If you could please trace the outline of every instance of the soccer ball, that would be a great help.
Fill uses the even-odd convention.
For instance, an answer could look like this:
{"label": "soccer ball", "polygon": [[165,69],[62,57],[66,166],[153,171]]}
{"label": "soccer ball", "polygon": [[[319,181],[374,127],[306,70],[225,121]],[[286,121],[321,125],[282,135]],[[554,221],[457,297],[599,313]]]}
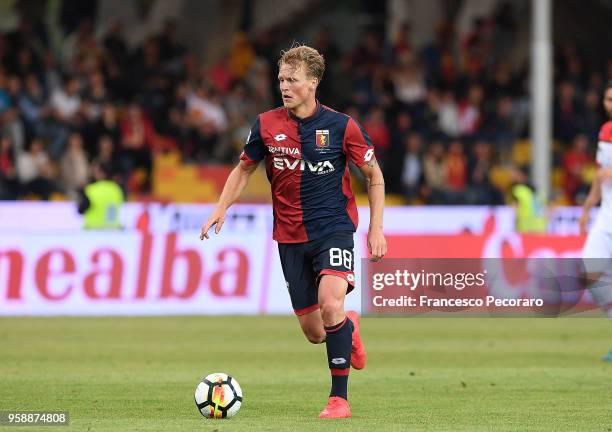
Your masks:
{"label": "soccer ball", "polygon": [[239,410],[243,399],[240,384],[231,376],[224,373],[214,373],[205,377],[197,386],[195,392],[195,403],[199,411],[204,417],[211,418],[225,418],[234,416]]}

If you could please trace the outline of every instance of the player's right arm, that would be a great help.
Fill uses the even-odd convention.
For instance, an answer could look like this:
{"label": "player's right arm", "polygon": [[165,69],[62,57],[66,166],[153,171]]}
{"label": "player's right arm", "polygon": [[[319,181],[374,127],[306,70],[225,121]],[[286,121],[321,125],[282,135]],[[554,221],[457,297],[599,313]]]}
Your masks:
{"label": "player's right arm", "polygon": [[215,234],[219,233],[224,222],[227,210],[239,197],[247,185],[250,177],[257,167],[257,163],[248,163],[241,159],[239,164],[234,168],[228,177],[225,184],[221,195],[215,209],[207,221],[202,227],[201,232],[200,239],[209,238],[208,231],[212,226],[215,226]]}
{"label": "player's right arm", "polygon": [[215,234],[219,233],[224,222],[227,210],[239,197],[247,185],[250,177],[257,167],[258,163],[265,157],[267,150],[261,137],[260,128],[260,122],[259,117],[251,129],[243,151],[240,157],[240,162],[232,171],[227,179],[216,207],[212,214],[203,225],[201,230],[200,239],[209,238],[208,231],[212,226],[215,226]]}
{"label": "player's right arm", "polygon": [[580,233],[584,235],[587,231],[587,226],[589,221],[590,213],[591,209],[598,204],[601,199],[601,181],[599,176],[595,176],[588,195],[583,205],[582,214],[579,220]]}

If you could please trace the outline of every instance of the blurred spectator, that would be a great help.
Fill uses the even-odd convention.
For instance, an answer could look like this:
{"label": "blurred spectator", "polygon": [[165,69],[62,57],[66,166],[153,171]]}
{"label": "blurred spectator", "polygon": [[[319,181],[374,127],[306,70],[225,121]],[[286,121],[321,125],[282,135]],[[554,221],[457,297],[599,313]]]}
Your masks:
{"label": "blurred spectator", "polygon": [[224,105],[230,125],[241,124],[235,120],[239,117],[244,116],[250,118],[255,118],[257,112],[252,98],[244,81],[240,80],[237,80],[232,83],[228,93],[224,98]]}
{"label": "blurred spectator", "polygon": [[573,137],[579,132],[579,117],[580,109],[579,104],[576,98],[576,90],[574,85],[568,81],[563,81],[558,88],[558,94],[554,106],[553,117],[554,115],[554,125],[555,137],[565,142],[570,142]]}
{"label": "blurred spectator", "polygon": [[571,204],[581,204],[589,190],[590,180],[587,176],[589,172],[593,170],[594,166],[593,157],[589,154],[588,149],[589,142],[587,136],[583,134],[579,134],[573,139],[572,148],[566,152],[563,158],[563,166],[564,170],[563,187],[565,195]]}
{"label": "blurred spectator", "polygon": [[65,34],[70,34],[84,21],[92,21],[95,19],[97,7],[97,1],[84,2],[80,0],[64,0],[61,4],[59,11],[60,24]]}
{"label": "blurred spectator", "polygon": [[423,165],[424,175],[427,187],[425,193],[428,202],[432,204],[440,204],[445,203],[447,194],[448,182],[448,172],[444,145],[439,141],[434,141],[429,146],[423,160]]}
{"label": "blurred spectator", "polygon": [[[55,90],[51,97],[51,106],[56,125],[62,132],[60,132],[63,136],[69,128],[79,127],[81,124],[81,110],[82,106],[81,99],[79,95],[79,82],[75,77],[72,76],[65,78],[63,87]],[[48,150],[50,156],[54,159],[59,158],[65,146],[65,140],[61,141],[53,141]]]}
{"label": "blurred spectator", "polygon": [[52,55],[51,51],[47,51],[43,57],[43,74],[41,84],[45,91],[46,96],[49,97],[51,93],[62,85],[62,79],[60,70],[53,55]]}
{"label": "blurred spectator", "polygon": [[376,107],[371,110],[363,124],[363,127],[374,144],[376,152],[377,159],[384,164],[386,161],[386,155],[390,145],[390,131],[385,121],[384,112],[381,108]]}
{"label": "blurred spectator", "polygon": [[336,92],[334,88],[336,80],[330,78],[337,73],[337,62],[333,60],[340,58],[341,54],[340,50],[333,40],[331,28],[329,25],[322,25],[312,39],[312,46],[323,56],[326,61],[326,67],[325,76],[317,88],[317,94],[320,99],[326,101],[326,105],[331,106],[335,106],[339,104],[335,96]]}
{"label": "blurred spectator", "polygon": [[101,135],[97,144],[97,151],[93,155],[91,165],[101,165],[103,164],[107,166],[111,169],[113,173],[116,173],[118,165],[117,156],[116,145],[114,141],[111,136],[107,135]]}
{"label": "blurred spectator", "polygon": [[416,133],[411,133],[405,140],[406,151],[403,162],[401,177],[401,183],[403,187],[404,195],[409,202],[418,197],[422,181],[423,171],[423,166],[421,154],[422,141],[420,135]]}
{"label": "blurred spectator", "polygon": [[495,111],[489,114],[485,126],[485,133],[496,145],[500,153],[505,158],[509,156],[514,145],[519,136],[517,128],[517,120],[518,114],[514,112],[512,99],[508,96],[503,96],[497,100],[495,107]]}
{"label": "blurred spectator", "polygon": [[109,23],[107,32],[103,40],[103,46],[115,65],[121,65],[125,63],[128,57],[128,48],[123,33],[123,28],[121,24],[118,20],[111,20]]}
{"label": "blurred spectator", "polygon": [[456,80],[457,72],[451,45],[454,38],[453,36],[454,30],[453,26],[447,21],[441,21],[437,24],[435,40],[426,44],[421,53],[422,58],[428,80],[433,86],[450,88]]}
{"label": "blurred spectator", "polygon": [[225,56],[204,74],[210,79],[210,80],[217,90],[222,94],[224,94],[228,92],[232,83],[236,78],[233,73],[230,66],[229,61],[229,57]]}
{"label": "blurred spectator", "polygon": [[468,191],[467,204],[478,205],[485,205],[490,204],[499,205],[503,204],[503,197],[501,193],[491,182],[491,171],[494,165],[493,156],[493,150],[490,143],[485,141],[477,141],[474,146],[472,154],[468,161]]}
{"label": "blurred spectator", "polygon": [[88,81],[88,85],[84,93],[83,101],[84,111],[86,113],[88,122],[95,122],[100,119],[105,104],[109,102],[110,98],[104,83],[104,76],[100,71],[96,70],[89,75]]}
{"label": "blurred spectator", "polygon": [[250,123],[255,117],[257,113],[255,105],[246,85],[243,81],[237,80],[232,85],[230,92],[224,99],[224,104],[228,117],[228,128],[230,132],[228,152],[224,156],[230,160],[234,159],[242,150],[244,143],[245,136],[249,134]]}
{"label": "blurred spectator", "polygon": [[176,71],[179,66],[178,63],[186,50],[185,46],[178,40],[177,31],[177,21],[173,19],[167,19],[165,22],[161,33],[158,38],[158,42],[161,60],[166,64],[167,68]]}
{"label": "blurred spectator", "polygon": [[426,91],[425,82],[421,71],[412,55],[405,53],[399,59],[399,64],[393,76],[393,80],[395,96],[400,103],[410,106],[423,101],[426,97]]}
{"label": "blurred spectator", "polygon": [[382,44],[378,35],[374,30],[367,30],[363,34],[359,43],[352,55],[352,62],[355,66],[360,65],[358,66],[364,65],[366,73],[370,73],[383,62]]}
{"label": "blurred spectator", "polygon": [[19,183],[17,177],[17,171],[15,165],[15,159],[11,140],[9,136],[4,135],[0,137],[0,200],[13,200],[17,198],[19,193]]}
{"label": "blurred spectator", "polygon": [[234,37],[234,42],[229,54],[229,60],[230,70],[233,75],[239,78],[243,78],[249,71],[251,66],[255,60],[255,52],[248,39],[246,34],[242,33],[237,33]]}
{"label": "blurred spectator", "polygon": [[71,199],[76,199],[77,192],[85,186],[89,179],[89,166],[87,156],[83,147],[83,140],[81,134],[77,132],[73,132],[69,135],[67,148],[60,161],[60,178],[63,188]]}
{"label": "blurred spectator", "polygon": [[97,151],[97,144],[103,135],[112,140],[113,146],[117,147],[121,142],[122,132],[119,124],[117,108],[112,103],[108,103],[103,106],[101,116],[98,121],[90,125],[86,132],[86,150],[91,159]]}
{"label": "blurred spectator", "polygon": [[4,34],[0,32],[0,71],[2,71],[7,65],[9,63],[8,58],[10,53],[8,43]]}
{"label": "blurred spectator", "polygon": [[411,25],[407,22],[402,22],[397,32],[393,38],[391,47],[392,51],[392,58],[400,58],[404,55],[412,53],[413,48],[412,44],[410,40],[411,32]]}
{"label": "blurred spectator", "polygon": [[252,90],[251,95],[255,104],[256,112],[261,112],[266,110],[273,106],[273,92],[270,79],[271,70],[273,70],[275,76],[273,81],[275,88],[277,84],[276,72],[266,61],[258,60],[254,62],[252,69],[246,78],[247,82]]}
{"label": "blurred spectator", "polygon": [[190,135],[191,134],[189,118],[187,112],[188,87],[187,82],[180,82],[176,86],[172,103],[169,109],[168,122],[166,126],[162,131],[171,138],[178,144],[180,152],[184,159],[188,159],[193,158],[193,148],[191,144]]}
{"label": "blurred spectator", "polygon": [[24,143],[24,133],[22,124],[19,118],[19,113],[15,98],[15,88],[9,83],[14,82],[14,79],[9,79],[0,67],[0,133],[9,135],[13,144],[15,155],[19,155],[23,151]]}
{"label": "blurred spectator", "polygon": [[465,190],[467,178],[467,162],[465,156],[462,142],[458,140],[454,140],[450,142],[446,158],[447,184],[450,190],[454,195],[454,201],[458,202],[461,201],[461,195]]}
{"label": "blurred spectator", "polygon": [[49,199],[52,193],[59,191],[54,179],[55,176],[53,168],[44,150],[44,142],[39,138],[35,138],[29,143],[27,151],[18,156],[17,161],[17,173],[23,194],[35,194],[45,200]]}
{"label": "blurred spectator", "polygon": [[590,142],[596,142],[598,138],[598,132],[600,127],[604,121],[604,116],[602,116],[600,91],[594,88],[591,88],[586,92],[584,100],[584,106],[585,110],[583,115],[582,124],[582,130],[587,136]]}
{"label": "blurred spectator", "polygon": [[[121,150],[119,158],[123,174],[128,177],[129,187],[133,187],[141,191],[149,189],[152,169],[152,151],[154,146],[155,132],[151,123],[138,104],[134,103],[127,108],[127,111],[121,122]],[[136,178],[130,178],[132,174],[136,175]],[[134,172],[139,169],[141,172]]]}
{"label": "blurred spectator", "polygon": [[440,125],[440,119],[441,97],[438,89],[432,88],[427,93],[427,98],[421,112],[421,121],[419,122],[418,129],[422,131],[437,135],[441,132]]}
{"label": "blurred spectator", "polygon": [[438,117],[438,125],[441,131],[451,138],[457,137],[461,133],[460,126],[459,111],[453,92],[448,90],[443,93],[441,102],[439,106]]}
{"label": "blurred spectator", "polygon": [[129,99],[133,99],[137,96],[146,91],[149,86],[151,86],[153,80],[163,74],[163,68],[160,57],[160,51],[158,39],[153,36],[149,36],[145,41],[142,47],[139,48],[130,60],[131,66],[128,71],[130,78],[130,86],[131,90]]}
{"label": "blurred spectator", "polygon": [[397,115],[393,126],[390,131],[391,143],[389,151],[393,156],[388,159],[385,164],[386,190],[390,193],[403,193],[403,188],[401,184],[402,170],[406,148],[406,142],[407,138],[412,131],[412,118],[407,111],[400,111]]}
{"label": "blurred spectator", "polygon": [[189,117],[189,121],[193,131],[193,137],[196,147],[195,156],[200,161],[209,161],[215,153],[217,144],[219,143],[219,135],[227,128],[227,119],[224,110],[222,109],[218,95],[212,90],[206,88],[204,84],[200,84],[197,88],[195,93],[189,96],[187,100],[187,108]]}
{"label": "blurred spectator", "polygon": [[23,77],[32,74],[40,76],[42,72],[42,66],[39,59],[35,54],[32,48],[25,46],[18,50],[15,61],[10,72],[17,76]]}
{"label": "blurred spectator", "polygon": [[485,70],[485,64],[488,59],[488,55],[490,51],[490,45],[489,40],[491,32],[491,26],[492,22],[488,19],[481,17],[476,17],[473,21],[471,30],[460,45],[463,68],[465,73],[463,79],[464,83],[462,86],[475,84],[482,81],[482,76]]}
{"label": "blurred spectator", "polygon": [[18,100],[18,104],[26,127],[26,131],[30,136],[35,135],[45,135],[45,124],[51,114],[51,109],[48,107],[46,98],[43,90],[35,75],[31,74],[26,76],[24,88]]}
{"label": "blurred spectator", "polygon": [[[61,62],[66,70],[70,70],[74,73],[79,67],[79,63],[86,57],[91,54],[94,54],[97,50],[93,36],[93,24],[91,20],[85,19],[79,21],[78,27],[73,31],[68,32],[62,44]],[[95,51],[92,53],[87,51],[91,49]]]}
{"label": "blurred spectator", "polygon": [[483,112],[482,111],[482,105],[484,97],[484,93],[482,87],[479,85],[471,85],[468,90],[467,97],[458,105],[458,115],[459,131],[462,136],[471,136],[478,132],[481,125]]}
{"label": "blurred spectator", "polygon": [[496,68],[492,76],[487,85],[486,92],[489,100],[497,101],[501,98],[508,98],[515,97],[519,91],[511,72],[510,65],[506,62],[501,62]]}

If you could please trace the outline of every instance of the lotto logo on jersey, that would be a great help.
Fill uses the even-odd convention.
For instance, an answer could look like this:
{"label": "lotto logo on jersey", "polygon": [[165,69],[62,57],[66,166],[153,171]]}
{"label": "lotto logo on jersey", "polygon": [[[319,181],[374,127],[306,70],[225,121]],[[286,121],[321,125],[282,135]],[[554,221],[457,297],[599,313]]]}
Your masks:
{"label": "lotto logo on jersey", "polygon": [[330,139],[329,134],[329,130],[316,130],[316,146],[319,148],[325,148],[329,146]]}

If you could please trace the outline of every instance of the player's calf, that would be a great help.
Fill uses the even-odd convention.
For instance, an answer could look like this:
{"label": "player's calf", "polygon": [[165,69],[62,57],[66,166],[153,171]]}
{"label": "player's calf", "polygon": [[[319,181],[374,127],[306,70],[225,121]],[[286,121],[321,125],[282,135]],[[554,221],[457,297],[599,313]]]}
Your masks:
{"label": "player's calf", "polygon": [[326,347],[332,384],[331,386],[330,397],[340,397],[348,400],[348,376],[350,371],[351,357],[351,341],[353,326],[351,321],[346,316],[341,322],[334,325],[325,327],[326,337]]}
{"label": "player's calf", "polygon": [[323,321],[318,307],[316,310],[302,315],[298,315],[298,321],[303,332],[308,341],[314,344],[319,344],[324,342],[326,338],[326,335],[324,330]]}

